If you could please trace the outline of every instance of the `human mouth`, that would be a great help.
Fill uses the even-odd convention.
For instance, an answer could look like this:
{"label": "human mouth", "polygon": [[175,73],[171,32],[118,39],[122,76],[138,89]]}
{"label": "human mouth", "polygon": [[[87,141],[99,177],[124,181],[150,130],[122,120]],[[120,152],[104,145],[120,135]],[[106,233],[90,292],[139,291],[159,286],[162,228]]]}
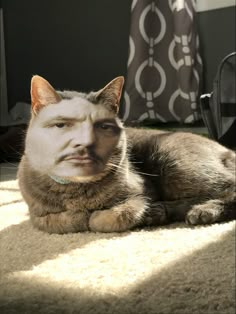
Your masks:
{"label": "human mouth", "polygon": [[95,162],[94,158],[93,158],[89,156],[72,155],[71,156],[67,156],[64,160],[74,163],[84,165],[89,165]]}

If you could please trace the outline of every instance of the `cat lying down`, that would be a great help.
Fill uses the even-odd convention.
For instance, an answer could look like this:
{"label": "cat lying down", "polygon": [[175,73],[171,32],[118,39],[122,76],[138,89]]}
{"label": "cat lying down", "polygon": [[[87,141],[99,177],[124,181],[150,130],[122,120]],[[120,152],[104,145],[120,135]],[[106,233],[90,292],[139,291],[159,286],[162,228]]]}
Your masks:
{"label": "cat lying down", "polygon": [[124,81],[123,77],[117,77],[99,91],[86,94],[68,91],[58,92],[41,76],[33,76],[31,84],[32,114],[26,137],[25,151],[19,166],[18,175],[20,190],[28,206],[32,223],[36,228],[51,233],[61,233],[80,232],[90,230],[96,232],[121,232],[137,227],[164,224],[182,220],[191,225],[213,223],[235,218],[236,206],[236,198],[235,177],[236,157],[234,152],[209,139],[194,134],[179,132],[175,133],[144,129],[124,128],[117,115]]}

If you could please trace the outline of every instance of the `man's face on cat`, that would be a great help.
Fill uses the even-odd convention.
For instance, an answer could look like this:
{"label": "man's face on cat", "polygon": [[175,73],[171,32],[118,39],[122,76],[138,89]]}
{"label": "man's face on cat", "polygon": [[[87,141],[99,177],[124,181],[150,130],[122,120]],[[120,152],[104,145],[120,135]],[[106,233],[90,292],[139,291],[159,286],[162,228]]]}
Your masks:
{"label": "man's face on cat", "polygon": [[[121,155],[123,137],[121,123],[117,117],[116,112],[106,105],[106,100],[102,99],[95,104],[83,97],[79,94],[71,99],[61,99],[59,95],[53,90],[47,90],[47,83],[40,81],[40,84],[36,84],[37,90],[32,90],[36,86],[31,87],[32,98],[32,110],[35,110],[27,133],[25,154],[29,160],[32,167],[42,173],[55,176],[68,177],[92,177],[106,171],[108,162]],[[46,89],[46,94],[42,89]],[[47,104],[48,99],[51,103]],[[59,97],[54,100],[53,97]],[[105,89],[105,97],[107,91]]]}

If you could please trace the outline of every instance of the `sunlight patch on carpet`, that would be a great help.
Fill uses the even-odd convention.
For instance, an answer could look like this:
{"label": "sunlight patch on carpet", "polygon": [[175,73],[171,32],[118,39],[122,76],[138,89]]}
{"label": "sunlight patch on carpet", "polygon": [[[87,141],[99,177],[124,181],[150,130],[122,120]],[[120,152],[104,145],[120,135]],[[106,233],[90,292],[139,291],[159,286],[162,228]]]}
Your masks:
{"label": "sunlight patch on carpet", "polygon": [[[0,223],[0,231],[10,226],[19,224],[29,219],[27,211],[27,208],[23,202],[21,201],[22,202],[10,203],[9,204],[4,206],[0,206],[0,210],[2,215],[0,215],[1,218]],[[25,210],[23,210],[23,207],[25,207]],[[3,220],[2,218],[1,216],[3,216]],[[9,207],[10,205],[10,209]]]}
{"label": "sunlight patch on carpet", "polygon": [[22,222],[29,219],[28,217],[28,213],[27,206],[23,201],[16,180],[11,181],[1,182],[0,187],[0,231],[12,225],[20,224]]}
{"label": "sunlight patch on carpet", "polygon": [[87,290],[93,291],[95,295],[114,294],[119,293],[124,294],[147,278],[164,270],[177,261],[190,255],[215,242],[220,241],[222,237],[235,228],[235,222],[219,224],[205,227],[197,227],[192,229],[183,227],[172,229],[161,228],[155,232],[144,230],[132,232],[122,237],[107,239],[100,238],[100,234],[94,234],[94,241],[82,247],[72,250],[53,259],[47,260],[27,271],[22,271],[11,273],[10,278],[16,278],[27,281],[33,281],[57,285],[64,288],[69,288]]}

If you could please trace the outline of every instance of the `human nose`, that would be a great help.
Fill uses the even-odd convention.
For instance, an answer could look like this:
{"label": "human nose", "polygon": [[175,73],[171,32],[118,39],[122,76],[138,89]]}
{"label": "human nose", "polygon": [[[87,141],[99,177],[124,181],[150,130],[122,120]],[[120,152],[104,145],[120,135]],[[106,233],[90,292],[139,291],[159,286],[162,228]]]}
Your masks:
{"label": "human nose", "polygon": [[73,133],[72,145],[74,148],[83,147],[90,147],[94,145],[95,141],[95,137],[92,125],[88,125],[84,124],[85,125],[81,125],[80,128]]}

